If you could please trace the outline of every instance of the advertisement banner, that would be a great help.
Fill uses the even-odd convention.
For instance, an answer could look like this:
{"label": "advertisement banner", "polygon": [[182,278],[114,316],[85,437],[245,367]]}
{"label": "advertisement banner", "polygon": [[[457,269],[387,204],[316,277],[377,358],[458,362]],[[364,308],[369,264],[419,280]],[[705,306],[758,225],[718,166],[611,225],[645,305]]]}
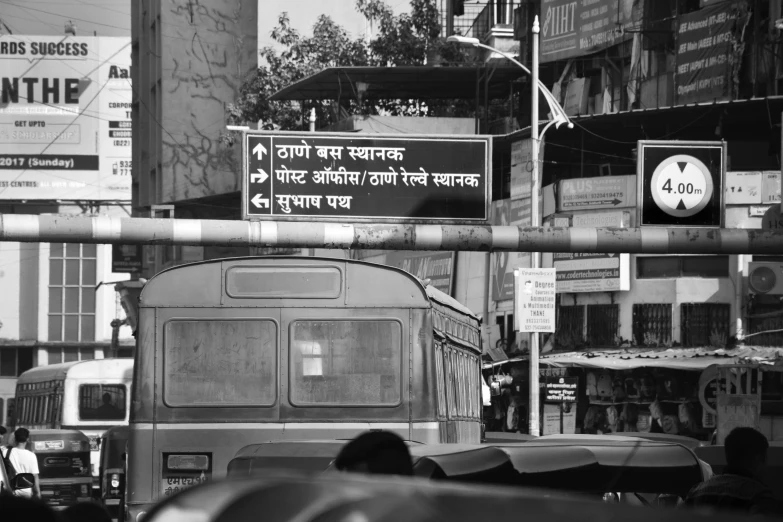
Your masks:
{"label": "advertisement banner", "polygon": [[396,251],[387,253],[385,264],[405,270],[422,280],[429,279],[433,287],[451,296],[454,252],[418,252]]}
{"label": "advertisement banner", "polygon": [[636,207],[637,187],[636,176],[608,176],[593,178],[583,178],[563,180],[559,182],[557,211],[566,212],[577,210]]}
{"label": "advertisement banner", "polygon": [[[557,282],[556,287],[558,293],[577,293],[615,291],[626,291],[630,289],[630,261],[629,254],[583,253],[552,253],[552,265],[557,271]],[[630,222],[630,213],[626,211],[612,212],[588,213],[572,216],[572,226],[584,228],[627,227]]]}
{"label": "advertisement banner", "polygon": [[515,312],[514,316],[517,332],[539,333],[544,332],[554,333],[556,326],[556,315],[555,311],[556,295],[556,282],[555,269],[545,268],[521,268],[514,272],[516,290],[515,295]]}
{"label": "advertisement banner", "polygon": [[630,39],[633,33],[627,31],[639,28],[643,15],[644,0],[542,0],[541,6],[540,61],[543,63],[582,56],[597,52]]}
{"label": "advertisement banner", "polygon": [[0,200],[82,200],[127,201],[131,200],[131,131],[130,38],[104,37],[34,36],[2,35],[0,39],[0,175]]}
{"label": "advertisement banner", "polygon": [[691,13],[680,15],[677,26],[675,88],[675,104],[682,105],[701,102],[726,100],[730,98],[731,90],[732,51],[735,40],[733,29],[735,23],[740,24],[732,13],[736,7],[735,2],[720,2]]}
{"label": "advertisement banner", "polygon": [[[493,256],[492,296],[495,301],[505,301],[514,299],[514,269],[522,267],[529,268],[531,263],[530,253],[508,252],[495,252]],[[531,205],[531,198],[515,200],[500,200],[492,203],[493,225],[510,226],[530,226],[532,222]]]}

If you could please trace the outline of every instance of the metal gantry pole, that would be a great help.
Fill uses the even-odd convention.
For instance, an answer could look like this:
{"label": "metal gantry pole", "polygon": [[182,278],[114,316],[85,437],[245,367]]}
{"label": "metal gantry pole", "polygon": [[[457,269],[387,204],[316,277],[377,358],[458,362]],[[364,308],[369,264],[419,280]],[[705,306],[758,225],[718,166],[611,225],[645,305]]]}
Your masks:
{"label": "metal gantry pole", "polygon": [[[532,61],[531,118],[531,145],[532,167],[531,194],[531,223],[533,227],[541,227],[539,203],[541,191],[541,184],[539,162],[539,91],[538,87],[539,77],[539,21],[537,15],[533,21],[532,34]],[[539,333],[534,332],[530,334],[529,353],[529,412],[528,417],[529,425],[529,434],[533,436],[540,436],[539,409]],[[535,269],[540,268],[540,252],[536,251],[531,253],[531,267]]]}

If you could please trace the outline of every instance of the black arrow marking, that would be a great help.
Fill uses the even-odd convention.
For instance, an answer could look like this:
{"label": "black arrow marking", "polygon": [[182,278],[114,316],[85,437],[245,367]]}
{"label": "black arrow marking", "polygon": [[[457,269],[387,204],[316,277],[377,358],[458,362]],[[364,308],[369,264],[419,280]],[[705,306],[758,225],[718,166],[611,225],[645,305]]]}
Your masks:
{"label": "black arrow marking", "polygon": [[677,164],[682,174],[683,173],[688,164],[688,162],[677,162]]}
{"label": "black arrow marking", "polygon": [[679,203],[676,208],[678,210],[687,210],[687,208],[685,205],[683,200],[681,199]]}

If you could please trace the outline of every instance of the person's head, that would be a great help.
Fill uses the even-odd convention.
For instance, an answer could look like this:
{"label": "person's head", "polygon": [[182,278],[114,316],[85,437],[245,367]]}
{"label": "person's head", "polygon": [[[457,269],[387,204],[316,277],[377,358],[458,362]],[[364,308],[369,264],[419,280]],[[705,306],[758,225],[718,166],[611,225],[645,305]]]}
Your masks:
{"label": "person's head", "polygon": [[112,518],[108,511],[101,505],[95,502],[90,501],[74,504],[65,509],[62,514],[62,519],[66,522],[111,522]]}
{"label": "person's head", "polygon": [[376,474],[399,475],[413,475],[413,466],[411,456],[407,446],[402,438],[392,432],[374,431],[362,434],[346,444],[341,450],[334,463],[336,469],[343,471],[350,471]]}
{"label": "person's head", "polygon": [[6,435],[7,431],[7,430],[4,426],[0,426],[0,437]]}
{"label": "person's head", "polygon": [[47,505],[39,500],[11,495],[0,495],[0,510],[3,522],[54,522],[58,520],[56,513]]}
{"label": "person's head", "polygon": [[726,438],[724,448],[727,467],[757,475],[762,472],[766,464],[767,452],[769,444],[765,436],[755,429],[748,427],[739,427],[732,430]]}
{"label": "person's head", "polygon": [[103,403],[108,405],[111,404],[111,395],[108,393],[104,393],[102,397]]}
{"label": "person's head", "polygon": [[15,444],[25,444],[29,441],[30,431],[25,428],[18,428],[14,433]]}

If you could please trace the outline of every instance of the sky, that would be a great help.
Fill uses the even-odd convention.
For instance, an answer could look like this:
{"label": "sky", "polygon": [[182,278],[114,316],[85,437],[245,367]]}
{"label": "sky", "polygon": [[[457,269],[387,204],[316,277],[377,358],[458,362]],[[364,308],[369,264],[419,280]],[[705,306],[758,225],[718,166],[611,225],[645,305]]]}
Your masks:
{"label": "sky", "polygon": [[[100,36],[130,36],[130,0],[0,0],[0,19],[16,34],[43,35],[60,35],[64,33],[64,26],[70,19],[76,26],[78,36],[86,36],[96,34]],[[355,9],[355,0],[259,0],[258,17],[258,42],[259,48],[274,44],[270,34],[281,12],[287,11],[292,24],[300,33],[309,34],[314,23],[320,14],[327,14],[337,23],[343,26],[352,36],[357,37],[365,33],[365,20]],[[409,0],[386,0],[396,13],[408,8]]]}

